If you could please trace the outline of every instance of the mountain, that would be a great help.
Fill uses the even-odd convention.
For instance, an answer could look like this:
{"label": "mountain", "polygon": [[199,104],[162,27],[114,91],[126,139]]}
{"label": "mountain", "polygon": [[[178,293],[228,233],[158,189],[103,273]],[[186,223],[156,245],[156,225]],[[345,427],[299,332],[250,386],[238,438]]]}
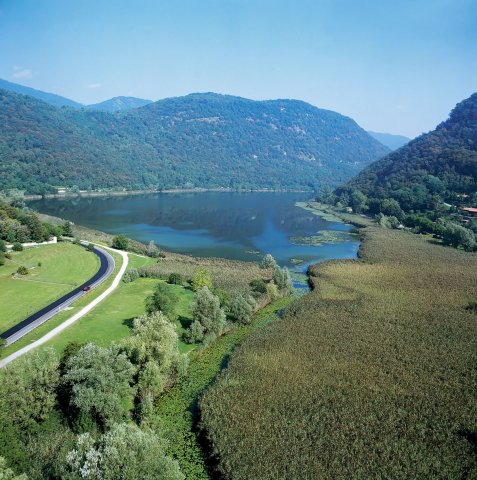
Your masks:
{"label": "mountain", "polygon": [[349,195],[353,190],[358,190],[369,198],[371,203],[387,198],[391,198],[399,202],[401,208],[405,211],[432,211],[441,200],[453,203],[459,203],[459,199],[466,198],[477,203],[477,93],[474,93],[471,97],[459,103],[452,111],[448,119],[439,125],[436,129],[413,140],[398,150],[371,164],[343,187],[339,188],[336,193]]}
{"label": "mountain", "polygon": [[351,119],[334,112],[319,109],[303,102],[294,100],[254,101],[237,97],[214,94],[196,94],[163,100],[138,108],[114,113],[92,110],[59,109],[33,98],[0,90],[0,189],[19,188],[32,192],[55,191],[54,186],[76,187],[80,189],[150,188],[155,189],[177,187],[282,188],[311,188],[324,183],[336,185],[347,180],[371,162],[387,153],[388,149],[371,137]]}
{"label": "mountain", "polygon": [[90,109],[112,112],[120,111],[135,108],[141,107],[151,103],[153,101],[132,97],[118,96],[100,103],[88,105],[87,108]]}
{"label": "mountain", "polygon": [[19,94],[26,95],[36,98],[56,107],[68,106],[74,108],[82,108],[83,105],[67,98],[52,93],[48,93],[18,84],[6,81],[7,80],[0,79],[0,89]]}
{"label": "mountain", "polygon": [[387,133],[383,133],[368,131],[367,133],[384,145],[388,147],[388,148],[392,150],[396,150],[401,147],[408,143],[411,139],[404,136],[391,134]]}

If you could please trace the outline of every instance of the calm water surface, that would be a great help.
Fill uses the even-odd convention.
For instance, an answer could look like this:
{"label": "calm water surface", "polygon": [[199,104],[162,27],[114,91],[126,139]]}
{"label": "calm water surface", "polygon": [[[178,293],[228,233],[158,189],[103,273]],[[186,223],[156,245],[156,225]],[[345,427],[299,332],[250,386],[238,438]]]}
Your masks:
{"label": "calm water surface", "polygon": [[351,232],[352,226],[326,221],[315,215],[295,206],[295,202],[307,200],[310,194],[296,193],[229,193],[208,192],[202,193],[154,194],[139,196],[70,199],[56,199],[31,202],[32,208],[44,213],[67,219],[79,224],[113,234],[124,233],[129,237],[146,243],[152,240],[163,249],[198,256],[211,256],[250,261],[260,260],[264,253],[271,253],[280,264],[296,271],[304,271],[309,264],[333,258],[355,258],[359,243],[354,235],[345,236],[344,241],[319,245],[300,245],[293,242],[292,238],[314,236],[325,230]]}

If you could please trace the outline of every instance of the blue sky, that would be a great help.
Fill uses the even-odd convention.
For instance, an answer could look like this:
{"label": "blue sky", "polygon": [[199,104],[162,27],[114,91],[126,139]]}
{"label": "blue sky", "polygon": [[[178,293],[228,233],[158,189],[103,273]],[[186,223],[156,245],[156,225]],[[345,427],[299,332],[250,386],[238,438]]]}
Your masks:
{"label": "blue sky", "polygon": [[225,93],[256,99],[295,98],[350,116],[366,129],[412,136],[432,129],[446,117],[455,104],[477,90],[477,0],[127,0],[0,0],[0,78],[59,94],[83,103],[94,103],[117,95],[130,95],[154,100],[201,91]]}

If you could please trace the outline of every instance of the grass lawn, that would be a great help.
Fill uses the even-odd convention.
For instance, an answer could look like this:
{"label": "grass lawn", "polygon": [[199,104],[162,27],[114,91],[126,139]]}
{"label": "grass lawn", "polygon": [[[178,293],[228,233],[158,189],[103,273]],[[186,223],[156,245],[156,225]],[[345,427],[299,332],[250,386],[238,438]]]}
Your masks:
{"label": "grass lawn", "polygon": [[[155,285],[162,280],[140,278],[128,283],[121,282],[116,290],[88,314],[62,333],[48,342],[47,346],[52,346],[60,353],[70,341],[85,342],[93,342],[102,346],[107,346],[113,341],[117,341],[129,335],[133,319],[145,312],[145,298],[151,294]],[[169,288],[176,293],[179,298],[177,309],[178,318],[177,324],[180,335],[189,322],[189,305],[193,299],[193,292],[180,286],[170,285]],[[130,254],[128,268],[138,268],[156,263],[156,259]],[[188,351],[191,346],[181,342],[181,351]]]}
{"label": "grass lawn", "polygon": [[[7,260],[6,264],[0,268],[0,331],[4,331],[21,321],[31,314],[62,296],[94,275],[99,268],[100,263],[98,257],[79,246],[68,243],[60,243],[53,245],[46,245],[35,248],[26,249],[21,252],[12,252],[12,260]],[[29,269],[28,275],[15,278],[11,276],[21,264]],[[40,261],[42,266],[37,266]]]}

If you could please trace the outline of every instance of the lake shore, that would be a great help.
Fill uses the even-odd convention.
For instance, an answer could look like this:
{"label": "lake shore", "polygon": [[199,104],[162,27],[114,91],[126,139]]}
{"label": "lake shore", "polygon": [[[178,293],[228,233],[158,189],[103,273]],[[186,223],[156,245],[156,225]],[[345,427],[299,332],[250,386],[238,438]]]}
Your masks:
{"label": "lake shore", "polygon": [[243,189],[221,188],[178,188],[174,189],[148,190],[128,190],[100,191],[89,191],[69,192],[52,194],[36,195],[24,195],[23,199],[26,201],[30,201],[46,199],[61,199],[101,197],[129,196],[149,194],[163,194],[186,193],[222,192],[227,193],[235,192],[240,193],[248,193],[252,192],[257,193],[263,192],[264,193],[303,192],[307,192],[307,190],[292,189]]}

